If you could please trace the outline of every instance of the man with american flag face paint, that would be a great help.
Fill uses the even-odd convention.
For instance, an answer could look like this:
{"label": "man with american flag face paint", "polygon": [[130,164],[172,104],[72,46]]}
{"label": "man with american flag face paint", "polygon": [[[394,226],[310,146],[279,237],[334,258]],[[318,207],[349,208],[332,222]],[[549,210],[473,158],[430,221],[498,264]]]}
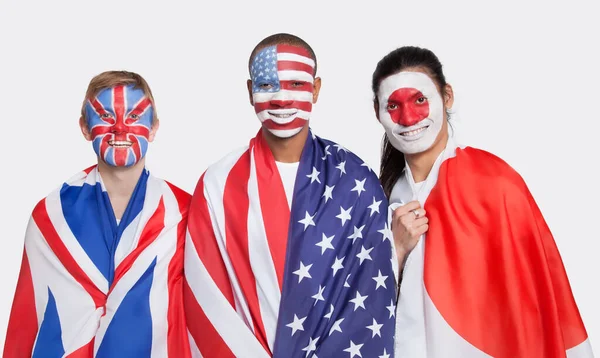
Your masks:
{"label": "man with american flag face paint", "polygon": [[78,173],[37,204],[28,225],[22,264],[9,323],[3,357],[11,358],[32,357],[56,358],[127,357],[190,357],[190,352],[182,301],[183,248],[190,195],[173,185],[152,175],[145,167],[145,154],[159,126],[152,94],[146,81],[139,74],[123,71],[107,71],[93,78],[89,85],[82,108],[80,127],[85,138],[92,143],[98,158],[98,163]]}
{"label": "man with american flag face paint", "polygon": [[376,176],[361,159],[340,145],[314,135],[309,128],[309,119],[321,85],[321,79],[316,76],[316,56],[308,44],[292,34],[276,34],[266,38],[255,47],[249,62],[250,78],[247,82],[250,101],[262,126],[248,146],[233,152],[209,167],[199,180],[191,203],[186,241],[184,297],[192,354],[199,357],[392,357],[395,327],[392,307],[396,298],[395,282],[392,264],[391,232],[387,223],[387,201]]}
{"label": "man with american flag face paint", "polygon": [[278,44],[266,47],[257,52],[250,67],[251,79],[248,84],[252,91],[251,99],[258,117],[264,127],[275,136],[282,138],[288,138],[297,134],[307,125],[312,109],[313,101],[316,101],[320,87],[320,78],[314,78],[315,68],[315,62],[306,48],[284,44]]}

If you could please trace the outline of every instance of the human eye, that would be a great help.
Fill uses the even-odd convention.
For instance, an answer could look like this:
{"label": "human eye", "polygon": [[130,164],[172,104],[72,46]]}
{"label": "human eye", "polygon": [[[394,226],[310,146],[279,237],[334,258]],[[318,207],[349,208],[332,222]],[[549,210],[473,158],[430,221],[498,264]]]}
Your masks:
{"label": "human eye", "polygon": [[427,98],[423,96],[419,97],[416,101],[417,104],[423,104],[427,102]]}
{"label": "human eye", "polygon": [[388,103],[387,108],[387,110],[396,110],[398,107],[398,105],[394,103]]}

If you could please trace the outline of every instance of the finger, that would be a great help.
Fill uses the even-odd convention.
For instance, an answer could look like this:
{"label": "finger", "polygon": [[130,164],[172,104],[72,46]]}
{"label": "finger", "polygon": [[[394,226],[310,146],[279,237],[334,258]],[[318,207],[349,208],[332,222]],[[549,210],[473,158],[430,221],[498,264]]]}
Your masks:
{"label": "finger", "polygon": [[423,235],[424,234],[428,231],[429,226],[428,224],[424,224],[416,228],[415,233],[419,236]]}
{"label": "finger", "polygon": [[396,217],[405,215],[412,210],[419,209],[421,206],[419,202],[417,201],[411,201],[405,205],[398,208],[394,210],[393,216]]}
{"label": "finger", "polygon": [[415,221],[415,215],[411,212],[409,212],[404,215],[397,217],[394,221],[398,224],[405,227],[405,228],[409,228],[413,226],[413,222]]}
{"label": "finger", "polygon": [[416,218],[420,218],[425,217],[426,214],[426,210],[421,208],[410,211],[412,212],[415,217]]}
{"label": "finger", "polygon": [[424,216],[424,210],[421,210],[422,214],[420,212],[418,216],[414,214],[414,211],[408,213],[401,217],[397,218],[396,222],[398,222],[402,225],[407,228],[420,226],[424,224],[428,223],[429,219],[428,218]]}
{"label": "finger", "polygon": [[412,222],[412,226],[415,227],[419,227],[423,225],[428,224],[429,220],[427,217],[421,217],[417,219],[416,219]]}
{"label": "finger", "polygon": [[429,224],[422,221],[417,224],[417,220],[416,222],[413,222],[412,226],[408,227],[407,230],[412,237],[417,237],[421,235],[427,231]]}

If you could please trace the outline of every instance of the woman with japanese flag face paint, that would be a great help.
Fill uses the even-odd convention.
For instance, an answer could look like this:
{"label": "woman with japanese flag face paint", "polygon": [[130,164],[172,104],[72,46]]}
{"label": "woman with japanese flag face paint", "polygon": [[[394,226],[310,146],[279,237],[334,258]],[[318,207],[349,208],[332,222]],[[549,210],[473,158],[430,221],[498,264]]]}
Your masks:
{"label": "woman with japanese flag face paint", "polygon": [[377,118],[385,130],[380,172],[380,180],[390,203],[390,225],[394,240],[399,289],[397,302],[391,302],[387,308],[396,320],[395,357],[566,357],[593,357],[586,331],[575,303],[557,247],[541,213],[522,178],[505,162],[488,152],[457,144],[449,131],[448,114],[454,99],[452,87],[446,82],[439,59],[429,50],[416,47],[402,47],[385,56],[378,64],[373,76],[374,107]]}

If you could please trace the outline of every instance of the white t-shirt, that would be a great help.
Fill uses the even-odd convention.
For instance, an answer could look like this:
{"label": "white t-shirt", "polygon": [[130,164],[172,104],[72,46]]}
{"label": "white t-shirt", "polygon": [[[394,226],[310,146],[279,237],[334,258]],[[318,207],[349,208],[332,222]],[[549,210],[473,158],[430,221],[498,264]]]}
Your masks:
{"label": "white t-shirt", "polygon": [[288,204],[291,209],[293,195],[296,177],[299,165],[299,162],[291,163],[276,162],[276,164],[282,180]]}

